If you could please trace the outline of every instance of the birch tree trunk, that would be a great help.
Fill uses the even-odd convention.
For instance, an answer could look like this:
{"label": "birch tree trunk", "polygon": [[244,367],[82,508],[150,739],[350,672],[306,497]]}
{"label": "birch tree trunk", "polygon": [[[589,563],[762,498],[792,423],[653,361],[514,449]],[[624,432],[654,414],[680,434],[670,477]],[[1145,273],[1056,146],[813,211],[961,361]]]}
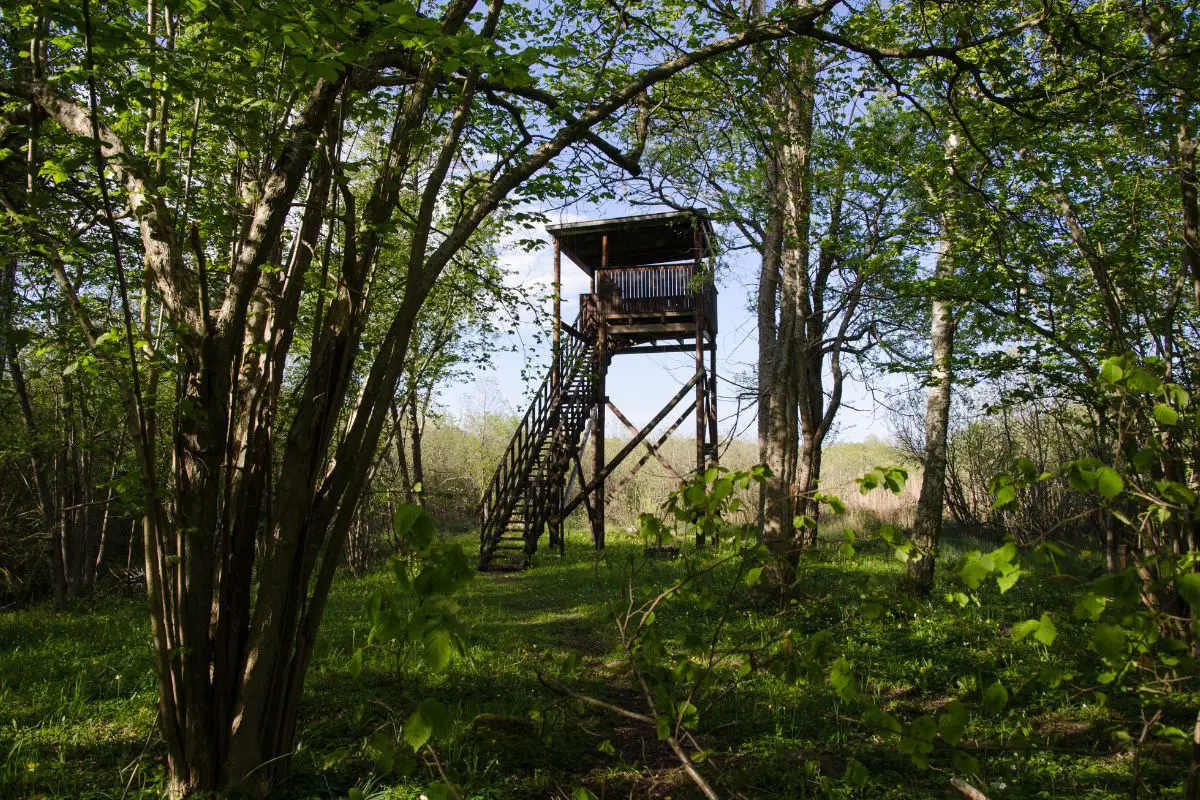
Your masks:
{"label": "birch tree trunk", "polygon": [[915,590],[926,592],[932,590],[936,558],[936,551],[943,523],[946,479],[949,415],[952,390],[952,363],[955,327],[954,313],[950,303],[945,299],[944,283],[953,277],[955,270],[953,250],[950,239],[952,232],[950,224],[944,224],[937,252],[934,295],[931,305],[931,333],[932,365],[925,417],[925,454],[922,479],[912,536],[912,540],[921,553],[908,563],[908,577]]}

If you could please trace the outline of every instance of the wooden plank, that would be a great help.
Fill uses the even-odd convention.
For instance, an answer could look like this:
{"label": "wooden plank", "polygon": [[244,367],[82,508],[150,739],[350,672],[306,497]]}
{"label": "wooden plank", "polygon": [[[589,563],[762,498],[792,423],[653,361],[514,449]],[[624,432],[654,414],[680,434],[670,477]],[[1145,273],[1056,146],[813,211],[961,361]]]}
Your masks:
{"label": "wooden plank", "polygon": [[[647,354],[652,354],[685,352],[689,353],[693,352],[694,348],[692,344],[686,344],[658,345],[638,345],[623,349],[617,349],[613,350],[613,355]],[[715,352],[715,346],[706,343],[702,348],[706,351],[711,351]]]}
{"label": "wooden plank", "polygon": [[590,341],[587,337],[570,324],[562,321],[560,324],[561,329],[577,340],[584,343],[589,343]]}
{"label": "wooden plank", "polygon": [[684,322],[670,322],[672,323],[639,324],[614,326],[612,333],[616,335],[645,333],[664,334],[674,333],[695,334],[695,323]]}

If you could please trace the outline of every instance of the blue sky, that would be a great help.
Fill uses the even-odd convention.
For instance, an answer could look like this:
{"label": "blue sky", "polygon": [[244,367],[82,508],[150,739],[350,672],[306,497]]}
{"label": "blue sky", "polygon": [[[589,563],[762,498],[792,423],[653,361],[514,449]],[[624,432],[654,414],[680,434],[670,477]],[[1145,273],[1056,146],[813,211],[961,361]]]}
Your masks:
{"label": "blue sky", "polygon": [[[755,319],[751,307],[758,267],[757,256],[751,251],[741,251],[730,258],[718,277],[718,412],[722,438],[734,430],[742,437],[755,438],[755,407],[744,400],[739,414],[737,399],[756,359],[757,348]],[[546,364],[550,345],[534,342],[535,326],[548,323],[549,305],[546,322],[540,323],[530,316],[523,318],[517,336],[504,338],[516,351],[496,353],[492,367],[444,390],[438,400],[443,409],[454,416],[483,409],[516,413],[525,411],[528,392],[537,387],[544,370],[539,366],[528,383],[521,377],[527,363]],[[647,423],[692,375],[694,359],[690,354],[654,354],[615,358],[608,374],[608,397],[637,426]],[[871,435],[888,437],[888,412],[861,381],[848,381],[836,432],[837,441],[860,441]],[[511,271],[511,283],[549,290],[552,273],[552,258],[548,234],[540,233],[547,246],[531,253],[509,247],[502,256],[503,266]],[[563,258],[563,319],[573,320],[578,311],[578,295],[588,290],[589,278],[570,261]],[[579,213],[555,213],[552,222],[588,219],[647,212],[651,209],[606,208]],[[609,431],[622,436],[625,428],[610,416]],[[694,428],[686,421],[677,435],[688,436]]]}

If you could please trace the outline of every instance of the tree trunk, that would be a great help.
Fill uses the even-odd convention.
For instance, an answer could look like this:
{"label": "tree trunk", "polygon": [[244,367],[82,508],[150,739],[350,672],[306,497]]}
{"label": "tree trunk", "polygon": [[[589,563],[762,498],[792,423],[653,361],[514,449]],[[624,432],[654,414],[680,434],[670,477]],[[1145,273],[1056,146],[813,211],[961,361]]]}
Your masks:
{"label": "tree trunk", "polygon": [[50,569],[52,595],[55,603],[61,605],[66,601],[68,590],[66,570],[63,558],[63,546],[60,527],[58,523],[55,499],[44,464],[39,454],[41,450],[39,439],[40,430],[37,424],[23,371],[15,348],[10,343],[7,363],[27,431],[33,444],[29,455],[33,482],[37,493],[46,545],[47,558]]}
{"label": "tree trunk", "polygon": [[[799,355],[797,373],[800,449],[797,481],[798,513],[804,516],[805,527],[796,533],[802,546],[813,546],[817,540],[820,504],[817,500],[824,442],[840,409],[844,376],[841,359],[844,342],[859,305],[858,278],[849,288],[838,312],[831,316],[837,319],[836,330],[826,308],[826,296],[831,278],[837,268],[838,240],[841,235],[842,196],[839,190],[830,199],[829,229],[823,239],[814,275],[806,284],[806,293],[802,299],[804,340]],[[832,384],[827,400],[825,389],[825,362],[828,354]]]}
{"label": "tree trunk", "polygon": [[[772,580],[781,587],[792,584],[800,542],[797,538],[794,524],[799,443],[798,424],[799,373],[807,299],[810,220],[812,200],[811,153],[815,82],[814,58],[810,44],[792,43],[780,87],[782,115],[777,123],[769,168],[768,201],[779,220],[779,311],[774,340],[765,352],[760,348],[760,392],[766,398],[764,462],[772,473],[766,484],[763,508],[763,541],[777,558]],[[773,291],[771,251],[764,250],[762,279],[772,282],[760,288],[760,303],[765,291]]]}
{"label": "tree trunk", "polygon": [[[757,370],[758,442],[760,463],[771,466],[773,461],[771,418],[773,399],[782,394],[773,381],[778,348],[776,319],[781,272],[780,257],[783,243],[782,210],[778,203],[770,202],[766,235],[764,239],[757,296],[758,358]],[[760,538],[764,541],[779,540],[783,535],[779,522],[784,511],[777,506],[782,495],[781,488],[773,476],[760,486],[759,509]],[[766,189],[768,198],[777,197],[777,161],[771,156],[768,165],[768,183]]]}
{"label": "tree trunk", "polygon": [[409,405],[408,409],[409,419],[411,451],[411,463],[410,467],[412,477],[411,492],[423,509],[426,504],[424,497],[424,480],[422,446],[422,431],[419,408],[418,392],[415,385],[409,395]]}
{"label": "tree trunk", "polygon": [[947,460],[948,432],[952,385],[952,362],[955,322],[951,305],[943,297],[945,289],[942,283],[954,275],[954,260],[949,239],[949,226],[944,226],[942,240],[939,244],[935,275],[938,283],[931,306],[931,333],[932,365],[925,417],[925,452],[922,481],[911,540],[921,552],[908,564],[908,577],[914,588],[922,592],[929,592],[933,586],[936,552],[943,521]]}
{"label": "tree trunk", "polygon": [[393,402],[391,406],[392,435],[390,445],[393,452],[401,484],[405,492],[405,502],[411,504],[415,499],[412,492],[412,481],[408,464],[408,458],[404,440],[401,413],[397,403]]}

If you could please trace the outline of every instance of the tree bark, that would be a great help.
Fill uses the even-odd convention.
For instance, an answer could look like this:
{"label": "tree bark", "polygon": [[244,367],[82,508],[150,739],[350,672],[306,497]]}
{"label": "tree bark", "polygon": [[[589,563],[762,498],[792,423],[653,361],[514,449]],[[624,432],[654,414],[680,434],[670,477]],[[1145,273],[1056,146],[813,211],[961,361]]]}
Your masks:
{"label": "tree bark", "polygon": [[[794,568],[802,540],[797,538],[795,525],[799,438],[798,425],[799,373],[802,368],[804,327],[807,312],[809,241],[812,202],[811,161],[815,82],[814,54],[808,42],[792,43],[779,88],[781,115],[777,121],[769,161],[768,203],[778,216],[779,268],[778,323],[767,327],[776,334],[765,350],[760,346],[760,393],[766,400],[765,446],[762,456],[772,475],[766,482],[763,509],[763,541],[777,558],[773,581],[782,587],[794,581]],[[760,288],[760,303],[765,291],[773,291],[773,255],[764,249],[762,280],[771,282]],[[760,321],[766,316],[760,309]]]}
{"label": "tree bark", "polygon": [[955,326],[954,311],[944,296],[945,290],[943,282],[952,278],[954,271],[954,258],[949,238],[952,232],[945,226],[939,243],[935,276],[934,298],[931,304],[931,334],[932,364],[925,416],[925,452],[922,481],[916,512],[912,539],[920,553],[908,563],[908,577],[914,588],[927,593],[933,586],[937,547],[942,527],[945,496],[949,417],[952,386],[952,362]]}

